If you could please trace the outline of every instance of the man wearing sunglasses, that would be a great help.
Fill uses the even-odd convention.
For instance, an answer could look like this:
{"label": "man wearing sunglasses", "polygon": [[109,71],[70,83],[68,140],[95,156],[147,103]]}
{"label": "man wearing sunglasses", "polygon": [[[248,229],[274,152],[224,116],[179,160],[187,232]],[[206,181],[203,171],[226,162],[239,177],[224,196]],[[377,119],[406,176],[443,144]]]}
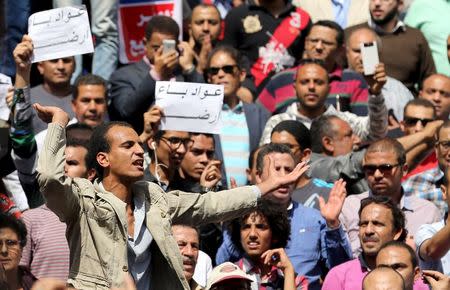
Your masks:
{"label": "man wearing sunglasses", "polygon": [[363,161],[363,170],[369,187],[369,191],[364,193],[347,197],[342,210],[341,217],[341,221],[349,236],[353,252],[356,257],[360,250],[360,241],[358,238],[358,217],[357,213],[362,199],[371,196],[387,196],[391,198],[395,204],[399,206],[406,216],[406,228],[408,231],[410,240],[414,236],[418,229],[423,224],[432,223],[440,220],[441,216],[440,212],[436,206],[429,201],[413,196],[405,195],[401,183],[401,179],[407,171],[406,154],[404,149],[400,142],[390,138],[386,138],[375,142],[370,145],[365,153]]}

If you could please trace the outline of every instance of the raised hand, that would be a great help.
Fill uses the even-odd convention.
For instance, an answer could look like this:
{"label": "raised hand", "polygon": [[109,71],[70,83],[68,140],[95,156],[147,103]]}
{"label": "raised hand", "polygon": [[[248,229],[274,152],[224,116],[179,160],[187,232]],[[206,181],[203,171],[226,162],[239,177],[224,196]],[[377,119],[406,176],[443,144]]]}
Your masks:
{"label": "raised hand", "polygon": [[179,55],[177,51],[175,50],[165,53],[163,53],[163,46],[161,46],[156,52],[154,56],[154,70],[161,80],[169,80],[170,76],[172,75],[174,70],[178,64],[178,57]]}
{"label": "raised hand", "polygon": [[279,248],[277,249],[272,249],[268,250],[261,255],[261,259],[262,259],[264,264],[274,266],[281,270],[284,273],[286,269],[290,269],[294,270],[292,264],[283,248]]}
{"label": "raised hand", "polygon": [[274,160],[271,156],[268,156],[269,160],[269,165],[263,170],[268,170],[268,174],[265,176],[270,176],[266,180],[257,185],[260,190],[262,197],[266,196],[269,193],[281,187],[293,184],[297,181],[299,177],[305,173],[309,168],[306,162],[301,162],[295,167],[293,171],[286,175],[282,176],[278,176]]}
{"label": "raised hand", "polygon": [[343,206],[347,192],[345,187],[346,183],[341,179],[335,182],[333,187],[330,192],[329,197],[326,203],[323,197],[319,197],[319,205],[321,214],[326,221],[329,228],[337,228],[340,224],[339,220],[339,216]]}
{"label": "raised hand", "polygon": [[159,128],[161,118],[164,114],[163,115],[163,110],[159,107],[155,105],[155,106],[150,107],[148,111],[144,113],[143,118],[144,116],[144,128],[143,132],[140,136],[141,141],[144,143],[149,139],[154,136],[154,135],[158,130],[158,126]]}
{"label": "raised hand", "polygon": [[21,42],[17,45],[13,52],[13,57],[16,64],[16,73],[15,88],[22,88],[28,86],[30,81],[31,61],[31,57],[33,53],[33,46],[31,38],[27,35],[24,35]]}
{"label": "raised hand", "polygon": [[432,290],[446,290],[450,289],[450,277],[441,273],[437,271],[427,270],[423,270],[422,273],[423,277],[430,285]]}
{"label": "raised hand", "polygon": [[383,63],[379,63],[376,67],[374,75],[366,76],[364,76],[369,86],[369,92],[374,95],[377,95],[381,93],[381,91],[387,80],[385,69],[385,67]]}
{"label": "raised hand", "polygon": [[179,63],[183,71],[183,72],[188,71],[195,68],[193,61],[195,57],[195,53],[194,53],[193,49],[188,42],[181,42],[178,46],[178,47],[180,51]]}
{"label": "raised hand", "polygon": [[207,188],[211,188],[217,185],[217,184],[221,179],[222,178],[220,168],[221,164],[221,160],[211,160],[207,165],[201,175],[200,180],[200,185]]}
{"label": "raised hand", "polygon": [[199,73],[203,73],[207,66],[207,63],[208,57],[213,48],[212,45],[210,35],[205,35],[203,39],[201,49],[199,53],[198,58],[197,70]]}
{"label": "raised hand", "polygon": [[46,123],[55,123],[59,124],[64,127],[66,127],[68,123],[69,119],[69,117],[67,113],[60,108],[59,107],[49,106],[43,106],[37,103],[36,102],[33,106],[39,118]]}

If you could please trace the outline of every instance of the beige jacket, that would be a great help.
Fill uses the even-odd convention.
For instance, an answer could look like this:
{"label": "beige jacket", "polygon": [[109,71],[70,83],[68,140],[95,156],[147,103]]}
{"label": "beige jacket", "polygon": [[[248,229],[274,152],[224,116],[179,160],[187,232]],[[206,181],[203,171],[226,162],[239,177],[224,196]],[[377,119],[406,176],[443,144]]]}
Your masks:
{"label": "beige jacket", "polygon": [[[314,23],[320,20],[334,20],[335,18],[332,5],[330,0],[294,0],[293,4],[301,8],[307,12],[311,17],[313,23]],[[352,0],[348,11],[347,20],[347,27],[353,26],[359,24],[367,22],[369,18],[369,0]]]}
{"label": "beige jacket", "polygon": [[[70,272],[68,282],[78,289],[106,289],[122,285],[124,274],[128,273],[127,256],[127,232],[126,204],[109,192],[102,190],[97,181],[92,184],[88,180],[79,178],[72,179],[64,176],[65,151],[65,129],[59,125],[50,123],[42,152],[38,162],[38,180],[40,188],[46,199],[47,205],[61,220],[67,223],[67,235],[70,251]],[[145,193],[148,211],[146,217],[146,225],[153,237],[152,249],[152,274],[151,283],[152,290],[167,289],[191,289],[183,275],[182,260],[178,247],[171,233],[171,222],[195,224],[207,223],[234,218],[256,206],[258,194],[252,186],[214,193],[207,193],[203,195],[177,191],[166,193],[156,184],[141,181],[134,184],[132,191]]]}

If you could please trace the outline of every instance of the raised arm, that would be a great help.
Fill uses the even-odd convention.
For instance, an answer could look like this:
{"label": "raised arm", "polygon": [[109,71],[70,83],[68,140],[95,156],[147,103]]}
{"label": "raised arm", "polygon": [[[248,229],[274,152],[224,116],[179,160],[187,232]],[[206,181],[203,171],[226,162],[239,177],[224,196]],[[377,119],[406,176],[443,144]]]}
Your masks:
{"label": "raised arm", "polygon": [[73,188],[72,179],[65,176],[64,172],[66,139],[65,132],[65,128],[69,120],[68,114],[58,107],[45,107],[35,103],[33,106],[39,116],[44,122],[49,123],[48,130],[42,151],[39,157],[37,170],[39,174],[37,178],[40,189],[46,200],[47,205],[62,221],[70,220],[79,214],[80,208],[78,201],[78,194],[81,190]]}

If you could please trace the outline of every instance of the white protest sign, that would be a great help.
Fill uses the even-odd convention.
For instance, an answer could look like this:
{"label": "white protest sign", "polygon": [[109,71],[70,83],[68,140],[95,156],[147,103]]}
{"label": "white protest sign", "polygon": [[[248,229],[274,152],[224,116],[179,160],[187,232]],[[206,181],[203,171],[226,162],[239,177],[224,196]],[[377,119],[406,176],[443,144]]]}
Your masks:
{"label": "white protest sign", "polygon": [[222,85],[217,85],[196,83],[180,82],[157,81],[155,92],[156,105],[160,106],[164,112],[164,116],[161,120],[161,130],[172,130],[205,133],[219,134],[221,129],[220,115],[222,108],[224,93],[224,89]]}
{"label": "white protest sign", "polygon": [[12,86],[11,78],[10,77],[3,74],[0,74],[0,119],[3,120],[7,121],[9,119],[10,111],[9,107],[7,106],[6,99],[7,94],[8,90],[9,87]]}
{"label": "white protest sign", "polygon": [[85,5],[81,6],[75,6],[53,9],[32,14],[28,20],[28,27],[29,35],[33,41],[34,51],[32,58],[32,62],[36,62],[41,61],[60,58],[87,53],[92,53],[94,50],[87,11]]}

